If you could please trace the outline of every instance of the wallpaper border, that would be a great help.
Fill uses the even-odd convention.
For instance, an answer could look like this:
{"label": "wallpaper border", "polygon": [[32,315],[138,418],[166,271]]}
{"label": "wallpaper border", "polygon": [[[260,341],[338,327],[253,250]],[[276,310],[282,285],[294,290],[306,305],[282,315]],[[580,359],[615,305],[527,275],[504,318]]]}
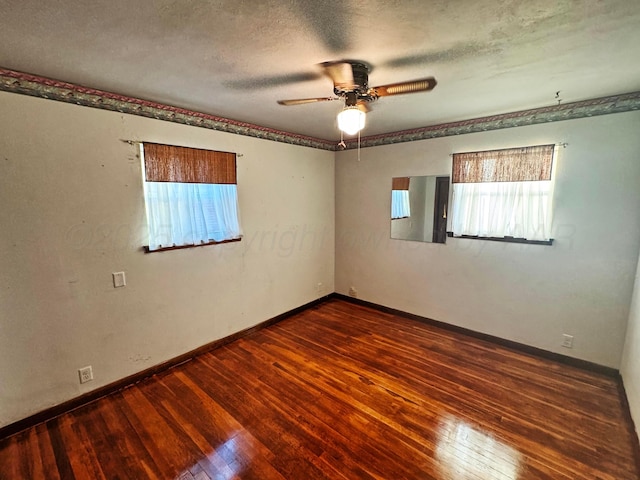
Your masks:
{"label": "wallpaper border", "polygon": [[[99,90],[12,70],[0,68],[0,91],[15,93],[161,120],[290,144],[332,151],[340,150],[336,141],[321,139],[278,130],[136,98]],[[502,114],[364,137],[361,140],[361,147],[371,147],[486,131],[624,112],[640,109],[640,92],[629,93]],[[350,138],[346,143],[346,149],[356,148],[358,141]]]}
{"label": "wallpaper border", "polygon": [[[361,147],[369,147],[458,135],[546,123],[631,111],[640,109],[640,92],[629,93],[532,109],[460,121],[365,137],[361,138]],[[358,140],[350,140],[346,148],[355,148]]]}

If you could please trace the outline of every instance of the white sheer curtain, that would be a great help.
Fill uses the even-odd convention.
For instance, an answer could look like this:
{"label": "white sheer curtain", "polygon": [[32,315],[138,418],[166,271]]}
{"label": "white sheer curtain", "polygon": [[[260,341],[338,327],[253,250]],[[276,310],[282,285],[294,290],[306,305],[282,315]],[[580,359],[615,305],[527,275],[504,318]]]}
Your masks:
{"label": "white sheer curtain", "polygon": [[525,181],[520,182],[458,183],[453,184],[452,232],[456,235],[468,235],[490,237],[503,237],[507,236],[532,240],[549,240],[551,233],[551,211],[552,181]]}
{"label": "white sheer curtain", "polygon": [[177,183],[169,182],[144,182],[149,230],[149,250],[184,245],[191,245],[240,238],[242,234],[238,218],[237,186],[232,184]]}
{"label": "white sheer curtain", "polygon": [[409,190],[392,190],[391,213],[391,218],[394,219],[402,218],[410,216],[410,211]]}

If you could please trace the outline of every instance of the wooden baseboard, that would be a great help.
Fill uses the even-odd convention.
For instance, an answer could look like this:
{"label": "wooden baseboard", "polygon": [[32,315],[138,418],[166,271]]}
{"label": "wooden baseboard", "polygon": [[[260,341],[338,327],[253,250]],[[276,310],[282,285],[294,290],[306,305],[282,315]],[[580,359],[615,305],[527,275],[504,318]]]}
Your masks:
{"label": "wooden baseboard", "polygon": [[88,404],[101,398],[126,388],[159,373],[189,361],[198,356],[221,347],[261,329],[268,327],[296,314],[325,302],[331,297],[328,295],[274,317],[251,327],[214,341],[159,364],[86,393],[0,428],[0,440]]}
{"label": "wooden baseboard", "polygon": [[578,359],[542,349],[491,335],[475,331],[462,327],[446,323],[377,304],[352,297],[343,294],[333,293],[330,297],[339,299],[378,310],[387,313],[393,314],[425,323],[450,331],[463,334],[475,338],[491,342],[508,348],[582,369],[615,378],[619,378],[619,371],[613,368],[601,365],[584,360]]}
{"label": "wooden baseboard", "polygon": [[[15,422],[0,428],[0,439],[2,439],[81,407],[101,398],[121,390],[159,373],[189,361],[198,356],[230,343],[261,329],[277,323],[289,317],[325,302],[328,298],[335,298],[425,323],[444,329],[487,341],[516,350],[587,370],[597,372],[618,379],[620,393],[629,428],[633,431],[637,442],[637,436],[621,377],[618,370],[583,360],[577,359],[523,344],[449,324],[337,293],[333,293],[274,317],[259,324],[210,343],[132,375],[126,377]],[[637,453],[637,461],[640,469],[640,453]]]}

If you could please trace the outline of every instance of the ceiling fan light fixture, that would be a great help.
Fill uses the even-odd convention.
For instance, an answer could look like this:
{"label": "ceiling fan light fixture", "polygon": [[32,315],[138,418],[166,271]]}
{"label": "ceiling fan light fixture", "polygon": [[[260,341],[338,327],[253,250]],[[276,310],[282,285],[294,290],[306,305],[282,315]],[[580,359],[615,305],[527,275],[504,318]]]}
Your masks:
{"label": "ceiling fan light fixture", "polygon": [[339,129],[348,135],[354,135],[364,128],[366,114],[356,106],[347,106],[338,114],[337,119]]}

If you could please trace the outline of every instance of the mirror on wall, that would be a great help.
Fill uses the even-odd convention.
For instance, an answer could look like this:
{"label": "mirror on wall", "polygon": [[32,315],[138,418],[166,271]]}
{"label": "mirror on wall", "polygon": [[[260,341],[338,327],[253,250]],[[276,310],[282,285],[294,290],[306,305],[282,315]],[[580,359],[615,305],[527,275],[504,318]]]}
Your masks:
{"label": "mirror on wall", "polygon": [[405,240],[438,243],[446,243],[446,233],[449,195],[449,176],[443,175],[441,176],[428,176],[396,177],[392,179],[391,224],[391,238]]}

